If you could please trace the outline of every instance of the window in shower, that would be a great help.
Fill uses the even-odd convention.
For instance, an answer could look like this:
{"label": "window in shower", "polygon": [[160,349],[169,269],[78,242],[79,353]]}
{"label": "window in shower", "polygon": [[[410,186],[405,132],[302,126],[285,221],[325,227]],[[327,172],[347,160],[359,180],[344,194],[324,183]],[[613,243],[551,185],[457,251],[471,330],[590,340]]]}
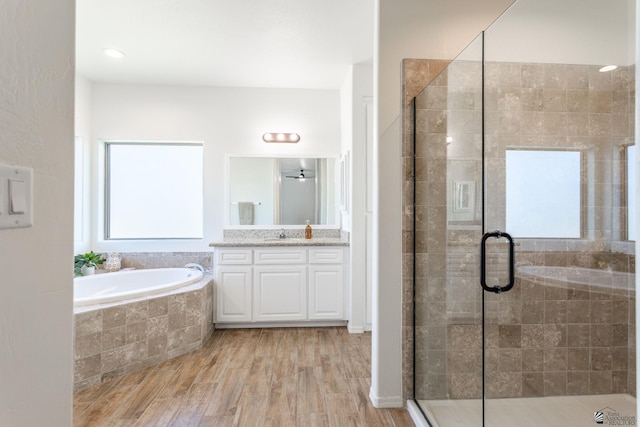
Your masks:
{"label": "window in shower", "polygon": [[626,196],[627,240],[634,241],[636,240],[636,226],[635,222],[636,208],[636,165],[635,161],[636,155],[636,145],[630,145],[625,147],[626,167]]}
{"label": "window in shower", "polygon": [[203,147],[201,143],[153,143],[107,142],[105,156],[106,161],[105,198],[105,239],[167,239],[171,238],[186,239],[203,237]]}
{"label": "window in shower", "polygon": [[580,151],[520,150],[506,150],[506,230],[515,237],[526,238],[581,238],[581,173],[582,157]]}

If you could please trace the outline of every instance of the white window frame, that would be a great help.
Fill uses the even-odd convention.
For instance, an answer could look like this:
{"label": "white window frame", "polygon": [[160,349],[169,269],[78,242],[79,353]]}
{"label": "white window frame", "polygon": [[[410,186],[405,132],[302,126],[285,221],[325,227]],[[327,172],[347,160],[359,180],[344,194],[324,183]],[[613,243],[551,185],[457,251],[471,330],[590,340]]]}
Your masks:
{"label": "white window frame", "polygon": [[[98,241],[103,243],[110,242],[129,242],[156,241],[160,240],[167,241],[201,241],[204,237],[204,212],[201,213],[201,232],[199,237],[121,237],[114,238],[109,236],[108,224],[109,216],[109,194],[108,183],[109,179],[108,148],[111,145],[147,145],[151,146],[170,145],[177,146],[181,145],[192,146],[200,146],[204,148],[203,142],[199,141],[146,141],[124,140],[102,140],[100,146],[99,164],[101,165],[99,175],[99,189],[100,187],[98,216],[96,225],[98,230]],[[203,168],[203,188],[204,193],[204,167]]]}

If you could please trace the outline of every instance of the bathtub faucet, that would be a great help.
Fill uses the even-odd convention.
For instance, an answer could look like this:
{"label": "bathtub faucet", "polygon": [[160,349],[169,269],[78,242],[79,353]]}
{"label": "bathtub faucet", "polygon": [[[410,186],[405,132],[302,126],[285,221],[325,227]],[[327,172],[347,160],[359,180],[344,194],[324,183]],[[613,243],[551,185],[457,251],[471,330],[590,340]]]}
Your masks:
{"label": "bathtub faucet", "polygon": [[200,270],[203,273],[205,273],[205,270],[203,266],[199,264],[195,263],[189,263],[185,265],[185,268],[191,268]]}

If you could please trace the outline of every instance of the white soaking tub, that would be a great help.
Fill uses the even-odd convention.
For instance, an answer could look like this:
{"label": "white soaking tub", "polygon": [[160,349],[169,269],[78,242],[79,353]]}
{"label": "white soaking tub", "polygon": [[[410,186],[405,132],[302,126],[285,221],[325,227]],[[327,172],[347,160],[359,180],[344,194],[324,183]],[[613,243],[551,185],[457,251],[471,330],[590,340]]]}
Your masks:
{"label": "white soaking tub", "polygon": [[201,280],[204,274],[200,271],[188,268],[157,268],[153,269],[128,270],[110,273],[105,273],[74,278],[74,307],[116,302],[164,293],[173,290],[190,285]]}
{"label": "white soaking tub", "polygon": [[529,279],[541,284],[558,287],[565,287],[571,289],[592,291],[610,293],[624,293],[629,292],[633,296],[635,293],[635,274],[631,273],[575,267],[553,266],[522,266],[517,269],[516,274],[524,279]]}

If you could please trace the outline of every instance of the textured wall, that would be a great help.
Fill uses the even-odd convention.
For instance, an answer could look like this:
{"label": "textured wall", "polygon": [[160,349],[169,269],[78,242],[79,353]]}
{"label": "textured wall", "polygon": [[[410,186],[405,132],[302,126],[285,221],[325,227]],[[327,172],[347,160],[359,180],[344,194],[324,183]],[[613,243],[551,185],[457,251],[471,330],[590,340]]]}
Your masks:
{"label": "textured wall", "polygon": [[32,167],[34,171],[34,225],[29,228],[0,231],[0,426],[72,425],[72,276],[71,259],[73,255],[73,141],[74,41],[75,13],[73,0],[48,1],[3,0],[0,4],[0,163]]}

